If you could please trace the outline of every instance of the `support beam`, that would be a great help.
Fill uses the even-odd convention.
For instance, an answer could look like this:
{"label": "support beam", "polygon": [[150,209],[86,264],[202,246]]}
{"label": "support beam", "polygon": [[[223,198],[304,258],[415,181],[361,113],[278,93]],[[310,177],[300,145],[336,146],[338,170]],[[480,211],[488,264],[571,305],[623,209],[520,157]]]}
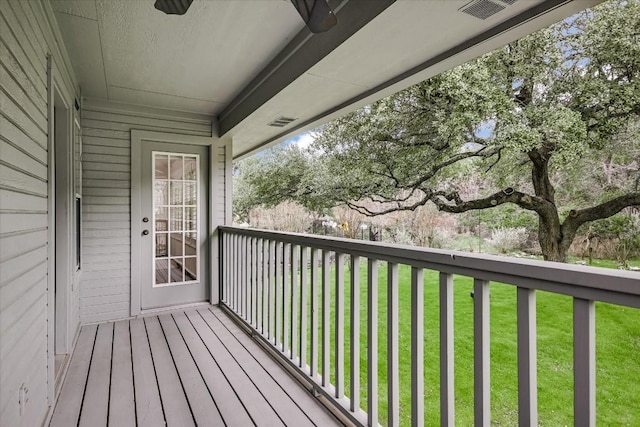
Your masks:
{"label": "support beam", "polygon": [[273,97],[306,72],[395,2],[395,0],[337,0],[330,3],[338,19],[337,25],[327,32],[315,34],[311,33],[305,26],[287,45],[240,93],[221,113],[218,117],[220,135],[224,135]]}

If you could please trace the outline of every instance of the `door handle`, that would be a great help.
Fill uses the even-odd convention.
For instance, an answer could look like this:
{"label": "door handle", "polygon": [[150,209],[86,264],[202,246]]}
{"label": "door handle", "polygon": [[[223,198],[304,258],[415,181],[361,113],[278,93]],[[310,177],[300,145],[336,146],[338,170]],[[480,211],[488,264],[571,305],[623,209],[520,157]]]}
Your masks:
{"label": "door handle", "polygon": [[147,235],[149,234],[149,230],[145,230],[147,229],[143,230],[142,234],[146,236]]}

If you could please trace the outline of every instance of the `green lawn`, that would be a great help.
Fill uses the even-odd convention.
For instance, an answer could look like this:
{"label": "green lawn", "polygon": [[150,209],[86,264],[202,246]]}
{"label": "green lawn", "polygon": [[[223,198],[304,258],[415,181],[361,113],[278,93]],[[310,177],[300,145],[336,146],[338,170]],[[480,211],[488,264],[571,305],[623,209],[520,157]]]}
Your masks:
{"label": "green lawn", "polygon": [[[596,345],[597,369],[597,425],[621,425],[640,426],[640,310],[598,303],[596,307],[597,331]],[[537,292],[538,395],[539,425],[544,426],[573,425],[572,332],[572,298],[543,292]],[[516,288],[509,285],[491,283],[491,398],[492,424],[500,426],[517,426]],[[469,294],[472,288],[472,278],[455,277],[455,375],[456,425],[473,426],[473,300]],[[438,273],[425,270],[425,425],[439,425],[439,354]],[[410,425],[411,344],[410,339],[410,267],[400,266],[400,306],[399,315],[401,424]],[[386,396],[386,263],[379,263],[379,391],[381,424],[385,424],[387,407]],[[360,374],[362,405],[366,411],[367,380],[366,291],[366,262],[361,266],[361,370]],[[345,347],[346,369],[345,382],[348,395],[349,373],[349,269],[345,273]],[[333,267],[331,271],[332,315],[335,290]],[[335,334],[332,321],[331,337]],[[332,371],[334,363],[332,350]]]}

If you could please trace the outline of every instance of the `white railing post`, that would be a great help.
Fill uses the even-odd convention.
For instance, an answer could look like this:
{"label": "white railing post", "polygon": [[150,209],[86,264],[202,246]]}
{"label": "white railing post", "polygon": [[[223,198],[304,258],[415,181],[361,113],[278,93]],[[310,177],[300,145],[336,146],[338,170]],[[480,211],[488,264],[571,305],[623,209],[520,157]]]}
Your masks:
{"label": "white railing post", "polygon": [[360,256],[351,255],[350,290],[350,351],[350,410],[354,412],[360,409]]}
{"label": "white railing post", "polygon": [[398,314],[399,304],[399,276],[397,263],[387,262],[387,269],[388,276],[387,283],[387,339],[387,377],[388,421],[388,425],[391,427],[399,426],[400,421],[399,414],[399,328],[399,318]]}
{"label": "white railing post", "polygon": [[367,387],[367,400],[368,426],[378,426],[378,261],[374,259],[368,259],[368,271],[367,284],[368,288],[367,305],[367,337],[368,341],[367,356],[367,374],[368,378]]}
{"label": "white railing post", "polygon": [[518,352],[518,392],[519,426],[524,427],[538,426],[537,407],[537,357],[536,334],[536,299],[535,290],[517,287],[517,330]]}
{"label": "white railing post", "polygon": [[345,254],[336,252],[335,257],[335,309],[335,342],[334,346],[335,350],[335,397],[340,398],[344,397],[344,291],[344,270]]}
{"label": "white railing post", "polygon": [[420,427],[424,426],[424,273],[422,268],[412,267],[411,270],[411,425],[414,427]]}
{"label": "white railing post", "polygon": [[574,422],[576,426],[592,427],[596,425],[595,386],[595,312],[595,305],[594,301],[577,298],[573,299],[573,323],[574,345],[573,357],[574,361]]}
{"label": "white railing post", "polygon": [[474,279],[474,426],[490,427],[490,393],[491,389],[490,384],[490,303],[489,282],[478,279]]}

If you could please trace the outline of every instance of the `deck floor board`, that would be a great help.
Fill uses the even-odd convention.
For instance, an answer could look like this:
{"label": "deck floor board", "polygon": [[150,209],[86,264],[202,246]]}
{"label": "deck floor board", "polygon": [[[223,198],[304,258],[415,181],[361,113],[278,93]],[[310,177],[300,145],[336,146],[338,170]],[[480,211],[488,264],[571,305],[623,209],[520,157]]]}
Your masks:
{"label": "deck floor board", "polygon": [[341,424],[263,350],[220,309],[211,307],[175,311],[164,314],[83,327],[50,425],[127,425],[150,426],[164,425],[261,426],[328,426]]}
{"label": "deck floor board", "polygon": [[110,396],[109,413],[109,425],[116,427],[127,427],[136,425],[135,412],[135,402],[134,398],[131,344],[128,320],[114,323],[113,349]]}

